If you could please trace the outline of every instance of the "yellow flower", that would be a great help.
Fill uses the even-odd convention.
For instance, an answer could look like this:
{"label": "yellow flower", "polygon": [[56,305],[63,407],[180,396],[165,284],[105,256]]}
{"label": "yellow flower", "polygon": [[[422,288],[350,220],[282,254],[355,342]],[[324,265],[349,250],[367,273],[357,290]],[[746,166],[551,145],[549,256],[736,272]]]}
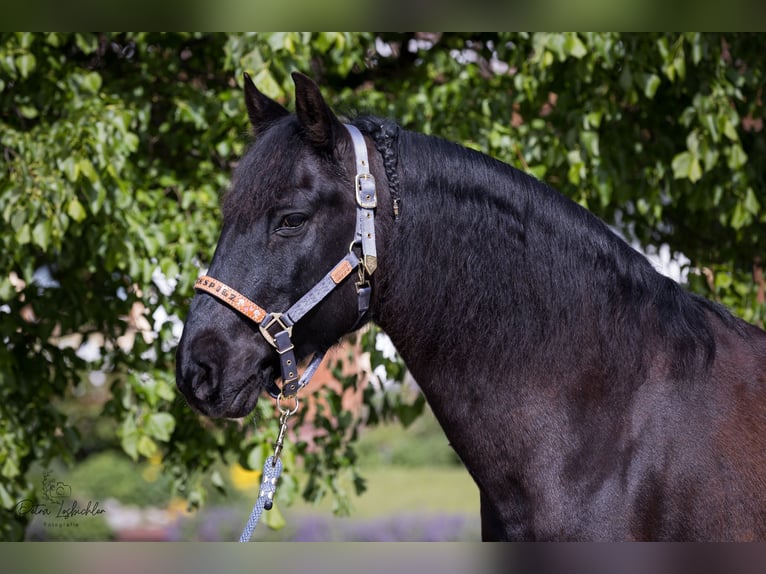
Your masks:
{"label": "yellow flower", "polygon": [[261,471],[248,470],[237,464],[230,468],[230,477],[235,488],[241,491],[248,491],[259,487],[261,475]]}

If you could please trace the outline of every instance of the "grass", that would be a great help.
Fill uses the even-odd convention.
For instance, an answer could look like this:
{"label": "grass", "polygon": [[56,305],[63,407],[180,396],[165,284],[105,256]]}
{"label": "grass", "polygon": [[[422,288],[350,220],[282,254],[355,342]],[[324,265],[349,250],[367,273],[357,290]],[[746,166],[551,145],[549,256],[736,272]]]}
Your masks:
{"label": "grass", "polygon": [[286,523],[284,528],[278,531],[271,531],[261,524],[256,530],[254,539],[264,541],[306,541],[310,542],[373,541],[480,541],[479,497],[477,488],[463,467],[447,466],[413,467],[393,466],[375,466],[362,471],[367,481],[368,489],[360,496],[353,496],[351,515],[347,517],[337,517],[332,514],[331,502],[327,500],[315,505],[300,500],[284,511]]}
{"label": "grass", "polygon": [[[478,489],[452,449],[431,411],[427,408],[421,416],[407,429],[398,424],[384,424],[364,430],[356,447],[359,457],[359,469],[367,484],[367,490],[360,496],[352,495],[352,517],[367,518],[402,512],[429,512],[479,514],[479,498]],[[317,511],[330,513],[332,505],[328,499],[316,506],[301,500],[292,506],[295,511],[306,512]]]}
{"label": "grass", "polygon": [[[389,514],[418,512],[437,513],[461,513],[479,515],[479,495],[477,487],[464,468],[447,466],[411,467],[394,466],[388,467],[379,466],[367,469],[362,467],[361,472],[367,481],[367,490],[360,496],[352,496],[352,518],[371,518]],[[315,506],[300,499],[291,507],[290,512],[301,513],[312,512],[331,513],[331,503],[328,499]]]}

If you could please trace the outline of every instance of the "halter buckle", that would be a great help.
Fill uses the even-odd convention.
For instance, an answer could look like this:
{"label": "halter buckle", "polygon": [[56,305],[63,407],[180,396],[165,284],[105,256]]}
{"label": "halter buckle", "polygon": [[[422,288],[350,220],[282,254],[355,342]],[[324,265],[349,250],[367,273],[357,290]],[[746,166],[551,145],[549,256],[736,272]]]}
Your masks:
{"label": "halter buckle", "polygon": [[[282,313],[271,313],[265,317],[265,319],[259,325],[260,332],[267,342],[277,349],[280,349],[275,338],[278,333],[285,331],[288,333],[288,337],[292,337],[293,323],[288,324],[285,320],[282,319],[283,315]],[[275,324],[280,328],[273,336],[270,331],[270,330]]]}
{"label": "halter buckle", "polygon": [[377,205],[375,177],[370,173],[357,173],[355,180],[356,199],[359,206],[364,209],[374,209]]}

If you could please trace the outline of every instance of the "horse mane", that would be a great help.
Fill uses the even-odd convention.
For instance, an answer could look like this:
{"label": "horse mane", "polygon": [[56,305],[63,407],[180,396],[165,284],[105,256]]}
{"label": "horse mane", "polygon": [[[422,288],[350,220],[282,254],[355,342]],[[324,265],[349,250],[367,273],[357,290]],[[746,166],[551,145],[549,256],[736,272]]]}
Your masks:
{"label": "horse mane", "polygon": [[[433,221],[418,224],[420,248],[430,246],[433,251],[412,253],[413,246],[399,246],[402,254],[420,259],[441,258],[435,251],[443,248],[445,234],[453,232],[469,244],[487,242],[489,249],[452,250],[452,264],[486,274],[483,301],[472,302],[485,314],[510,299],[512,328],[530,335],[529,342],[538,352],[542,345],[568,342],[565,337],[581,328],[580,321],[593,321],[589,328],[599,330],[600,340],[621,346],[635,359],[627,363],[642,364],[638,356],[649,335],[662,337],[661,346],[673,354],[669,370],[676,379],[689,379],[712,363],[716,350],[711,314],[741,334],[742,324],[720,305],[684,290],[679,284],[658,272],[651,263],[592,213],[530,175],[484,154],[437,137],[402,130],[388,120],[366,116],[354,122],[374,139],[386,165],[396,166],[396,184],[401,187],[404,217],[416,217],[411,211],[429,214]],[[455,282],[451,293],[423,293],[422,283],[401,289],[449,306],[452,299],[456,308],[475,296],[470,281]],[[419,318],[424,327],[442,325],[440,316],[451,311],[441,306],[438,316]],[[467,327],[482,320],[478,313],[462,309]],[[412,281],[421,282],[420,274],[410,274]],[[490,257],[492,264],[480,261],[483,256]],[[468,261],[459,261],[464,253]]]}

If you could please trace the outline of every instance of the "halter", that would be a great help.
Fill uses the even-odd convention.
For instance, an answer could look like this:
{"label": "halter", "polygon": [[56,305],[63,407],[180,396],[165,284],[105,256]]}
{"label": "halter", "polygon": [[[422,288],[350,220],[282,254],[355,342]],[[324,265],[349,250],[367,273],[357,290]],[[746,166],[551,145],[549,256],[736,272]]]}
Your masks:
{"label": "halter", "polygon": [[[260,332],[266,341],[275,348],[279,356],[282,382],[282,389],[272,387],[268,392],[274,397],[292,398],[308,383],[324,357],[326,351],[316,352],[303,376],[299,377],[292,336],[293,326],[347,278],[354,270],[358,270],[359,280],[356,284],[358,299],[358,321],[369,310],[371,291],[369,279],[377,267],[377,259],[374,222],[374,211],[377,205],[375,179],[370,172],[366,143],[361,133],[355,126],[344,124],[352,139],[355,154],[356,172],[354,183],[357,211],[355,235],[348,252],[323,278],[285,312],[268,312],[240,292],[208,275],[200,276],[195,283],[195,289],[212,295],[258,324]],[[355,254],[355,249],[361,249],[361,259]]]}

